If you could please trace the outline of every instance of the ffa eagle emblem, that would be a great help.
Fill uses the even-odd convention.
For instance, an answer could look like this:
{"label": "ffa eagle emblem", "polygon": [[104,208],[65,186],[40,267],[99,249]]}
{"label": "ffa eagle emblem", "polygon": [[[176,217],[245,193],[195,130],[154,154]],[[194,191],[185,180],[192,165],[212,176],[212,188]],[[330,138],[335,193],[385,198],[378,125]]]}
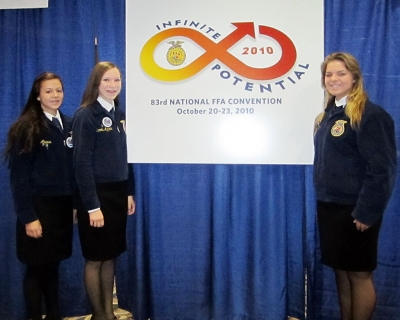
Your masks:
{"label": "ffa eagle emblem", "polygon": [[166,56],[168,63],[169,63],[174,66],[177,66],[182,65],[186,58],[186,53],[182,47],[181,44],[185,42],[181,41],[170,41],[167,43],[171,44],[171,46],[168,50]]}
{"label": "ffa eagle emblem", "polygon": [[348,122],[344,120],[339,120],[337,121],[336,121],[331,130],[331,132],[332,136],[337,137],[341,136],[344,132],[345,131],[345,127],[344,125]]}

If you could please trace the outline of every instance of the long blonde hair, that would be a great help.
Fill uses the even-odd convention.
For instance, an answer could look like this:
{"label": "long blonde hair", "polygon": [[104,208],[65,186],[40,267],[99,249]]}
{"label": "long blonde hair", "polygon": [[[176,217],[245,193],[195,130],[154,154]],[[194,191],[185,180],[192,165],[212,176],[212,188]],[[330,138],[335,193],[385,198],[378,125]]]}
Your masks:
{"label": "long blonde hair", "polygon": [[[351,127],[357,129],[359,127],[368,97],[363,84],[363,78],[361,73],[361,69],[358,62],[355,57],[348,53],[342,52],[334,52],[336,53],[329,54],[321,64],[321,82],[322,86],[325,90],[325,94],[324,109],[336,98],[328,92],[325,85],[325,77],[327,66],[331,61],[339,61],[343,62],[347,70],[351,72],[355,81],[351,90],[347,98],[347,104],[345,109],[345,113],[349,118]],[[315,123],[315,128],[317,128],[324,116],[324,111],[317,116]]]}

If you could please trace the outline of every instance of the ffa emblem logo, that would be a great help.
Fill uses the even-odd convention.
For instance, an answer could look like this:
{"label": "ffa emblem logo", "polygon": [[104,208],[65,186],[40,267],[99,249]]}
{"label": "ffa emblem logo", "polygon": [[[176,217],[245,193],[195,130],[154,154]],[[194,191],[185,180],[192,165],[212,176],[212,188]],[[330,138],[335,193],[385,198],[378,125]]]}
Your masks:
{"label": "ffa emblem logo", "polygon": [[344,125],[348,122],[344,120],[339,120],[337,121],[336,121],[331,130],[331,132],[332,136],[337,137],[341,136],[344,133],[345,129]]}
{"label": "ffa emblem logo", "polygon": [[103,126],[107,128],[111,127],[112,123],[112,120],[108,117],[104,117],[102,120],[102,122]]}
{"label": "ffa emblem logo", "polygon": [[171,65],[176,66],[182,65],[186,58],[186,53],[182,47],[181,44],[185,42],[182,41],[169,41],[168,43],[172,45],[168,50],[166,56],[167,60]]}

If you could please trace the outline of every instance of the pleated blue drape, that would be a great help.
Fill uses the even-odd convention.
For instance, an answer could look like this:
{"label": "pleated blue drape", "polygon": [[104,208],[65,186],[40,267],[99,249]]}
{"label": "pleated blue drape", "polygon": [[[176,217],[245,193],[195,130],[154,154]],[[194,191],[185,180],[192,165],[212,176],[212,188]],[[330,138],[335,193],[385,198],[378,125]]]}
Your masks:
{"label": "pleated blue drape", "polygon": [[[135,164],[137,213],[128,219],[128,251],[118,259],[116,277],[120,307],[133,312],[135,319],[180,320],[188,319],[265,320],[285,319],[288,314],[303,319],[340,319],[332,271],[319,264],[318,237],[315,225],[315,208],[311,166],[139,164]],[[71,116],[76,109],[94,60],[94,35],[98,36],[99,60],[112,60],[125,71],[125,0],[82,0],[49,0],[49,9],[0,10],[0,59],[3,63],[3,76],[0,85],[0,147],[4,147],[8,128],[19,114],[35,76],[46,69],[59,73],[64,80],[65,92],[63,111]],[[354,54],[361,62],[370,99],[380,104],[395,118],[397,140],[399,146],[400,100],[400,36],[400,0],[371,0],[359,1],[325,0],[325,53],[341,50]],[[22,294],[22,278],[24,267],[15,257],[15,217],[9,188],[6,164],[0,167],[0,319],[24,319],[25,311]],[[375,273],[378,301],[375,319],[396,319],[400,313],[400,249],[398,237],[400,199],[398,183],[381,228],[378,269]],[[83,264],[76,232],[73,257],[62,263],[60,298],[65,317],[89,313],[82,280]]]}
{"label": "pleated blue drape", "polygon": [[299,317],[304,316],[304,258],[305,244],[303,234],[306,209],[304,205],[304,166],[198,165],[142,165],[136,165],[137,191],[137,210],[136,219],[131,221],[129,237],[132,244],[128,252],[120,261],[120,282],[117,282],[122,305],[132,309],[137,319],[277,319],[284,319],[289,311]]}

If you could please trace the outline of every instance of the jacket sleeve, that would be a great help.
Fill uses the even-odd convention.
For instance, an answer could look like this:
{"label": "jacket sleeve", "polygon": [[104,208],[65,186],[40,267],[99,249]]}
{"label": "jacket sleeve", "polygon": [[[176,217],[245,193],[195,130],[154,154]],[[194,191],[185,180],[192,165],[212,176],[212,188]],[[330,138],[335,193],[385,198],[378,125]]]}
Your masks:
{"label": "jacket sleeve", "polygon": [[377,111],[363,116],[360,128],[357,134],[357,139],[359,150],[365,162],[366,167],[366,171],[357,203],[352,215],[357,220],[364,224],[371,226],[382,216],[392,193],[396,175],[396,169],[397,161],[394,123],[392,119],[382,108]]}
{"label": "jacket sleeve", "polygon": [[15,211],[19,220],[23,225],[34,221],[38,219],[38,217],[34,209],[33,198],[33,190],[30,178],[33,167],[33,153],[19,153],[14,151],[10,158],[10,183],[14,206]]}
{"label": "jacket sleeve", "polygon": [[91,115],[89,110],[85,110],[79,109],[74,117],[72,130],[73,144],[73,162],[76,182],[85,208],[86,210],[90,210],[100,208],[100,203],[96,191],[93,166],[93,156],[95,144],[95,127],[91,119]]}
{"label": "jacket sleeve", "polygon": [[132,163],[128,163],[128,195],[136,196],[135,195],[135,182],[134,171],[133,164]]}

